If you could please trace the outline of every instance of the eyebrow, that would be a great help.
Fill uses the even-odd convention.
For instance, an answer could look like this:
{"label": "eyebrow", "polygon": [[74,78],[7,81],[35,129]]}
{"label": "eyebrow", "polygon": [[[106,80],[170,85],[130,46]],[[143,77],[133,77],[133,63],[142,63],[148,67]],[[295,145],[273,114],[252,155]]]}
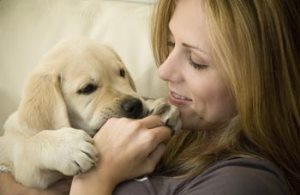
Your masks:
{"label": "eyebrow", "polygon": [[200,48],[199,47],[190,45],[186,43],[182,43],[182,46],[189,48],[195,49],[201,52],[202,53],[206,54],[207,56],[208,54],[208,53]]}

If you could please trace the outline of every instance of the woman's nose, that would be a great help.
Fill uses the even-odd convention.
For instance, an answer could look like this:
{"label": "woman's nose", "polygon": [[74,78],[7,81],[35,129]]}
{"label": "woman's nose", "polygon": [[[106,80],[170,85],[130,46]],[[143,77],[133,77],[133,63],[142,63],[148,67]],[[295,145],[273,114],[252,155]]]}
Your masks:
{"label": "woman's nose", "polygon": [[169,55],[167,59],[160,65],[158,71],[160,78],[166,81],[176,82],[177,81],[180,79],[180,74],[179,70],[180,68],[181,67],[177,66],[178,60],[177,63],[175,58],[174,60],[174,56]]}

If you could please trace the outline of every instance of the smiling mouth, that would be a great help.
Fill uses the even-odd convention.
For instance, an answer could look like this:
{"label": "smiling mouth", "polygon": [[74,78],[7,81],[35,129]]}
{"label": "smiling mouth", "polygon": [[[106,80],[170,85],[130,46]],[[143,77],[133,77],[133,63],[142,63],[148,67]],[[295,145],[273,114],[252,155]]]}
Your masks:
{"label": "smiling mouth", "polygon": [[176,99],[186,101],[192,101],[192,100],[184,96],[182,96],[174,92],[171,92],[171,96],[175,98]]}
{"label": "smiling mouth", "polygon": [[169,99],[170,103],[176,106],[177,104],[177,106],[187,104],[187,103],[191,103],[192,101],[192,99],[186,97],[178,94],[172,91],[170,91]]}

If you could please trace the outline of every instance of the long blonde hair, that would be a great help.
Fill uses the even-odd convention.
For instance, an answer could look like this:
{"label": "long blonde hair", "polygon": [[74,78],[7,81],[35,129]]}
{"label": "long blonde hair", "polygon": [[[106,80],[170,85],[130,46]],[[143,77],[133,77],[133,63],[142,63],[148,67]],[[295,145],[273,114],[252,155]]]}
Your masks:
{"label": "long blonde hair", "polygon": [[[300,33],[299,0],[203,0],[203,4],[206,15],[210,38],[218,68],[222,72],[232,94],[236,101],[238,116],[233,122],[213,139],[204,131],[194,132],[186,131],[174,136],[168,145],[166,154],[157,171],[169,176],[192,176],[200,173],[215,161],[234,156],[260,157],[269,160],[277,165],[284,172],[293,194],[300,190],[300,148],[299,144],[300,136],[300,61],[299,57],[300,47]],[[154,14],[152,37],[153,51],[157,64],[161,64],[168,56],[168,47],[167,42],[170,35],[168,24],[176,7],[176,0],[160,0],[157,4]]]}

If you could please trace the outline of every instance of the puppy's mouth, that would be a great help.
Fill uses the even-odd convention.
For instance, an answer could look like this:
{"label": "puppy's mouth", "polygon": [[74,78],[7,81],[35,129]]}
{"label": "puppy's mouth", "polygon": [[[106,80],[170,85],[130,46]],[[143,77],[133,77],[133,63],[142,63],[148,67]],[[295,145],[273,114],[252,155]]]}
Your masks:
{"label": "puppy's mouth", "polygon": [[134,116],[129,116],[125,114],[120,114],[106,115],[102,117],[101,118],[100,122],[97,125],[97,127],[92,129],[93,130],[87,131],[88,134],[93,137],[103,126],[107,121],[108,120],[111,118],[120,118],[124,117],[134,119],[140,119],[145,117],[150,114],[149,110],[148,109],[144,109],[144,110],[140,115],[133,117]]}
{"label": "puppy's mouth", "polygon": [[[77,120],[74,119],[70,121],[71,125],[72,128],[79,129],[83,130],[92,137],[100,130],[110,117],[111,118],[116,116],[110,116],[104,113],[101,113],[101,116],[96,118],[90,119],[93,120],[87,122],[83,122],[84,121],[81,117],[80,119],[76,118]],[[91,122],[96,121],[98,122]],[[77,122],[80,121],[81,121],[81,122]]]}
{"label": "puppy's mouth", "polygon": [[149,110],[147,106],[141,101],[137,99],[129,99],[126,101],[122,100],[124,101],[116,104],[120,105],[117,109],[113,109],[112,107],[103,108],[97,115],[99,116],[91,119],[88,123],[84,122],[85,126],[84,128],[80,123],[77,122],[80,120],[73,120],[74,124],[72,125],[80,127],[78,128],[81,129],[85,129],[85,130],[89,135],[93,137],[103,126],[110,118],[122,118],[122,117],[134,119],[140,119],[145,117],[149,114]]}
{"label": "puppy's mouth", "polygon": [[110,117],[102,117],[99,123],[96,128],[95,128],[91,130],[86,132],[92,137],[94,137],[94,136],[103,126],[107,121],[109,119],[114,117],[112,116]]}

